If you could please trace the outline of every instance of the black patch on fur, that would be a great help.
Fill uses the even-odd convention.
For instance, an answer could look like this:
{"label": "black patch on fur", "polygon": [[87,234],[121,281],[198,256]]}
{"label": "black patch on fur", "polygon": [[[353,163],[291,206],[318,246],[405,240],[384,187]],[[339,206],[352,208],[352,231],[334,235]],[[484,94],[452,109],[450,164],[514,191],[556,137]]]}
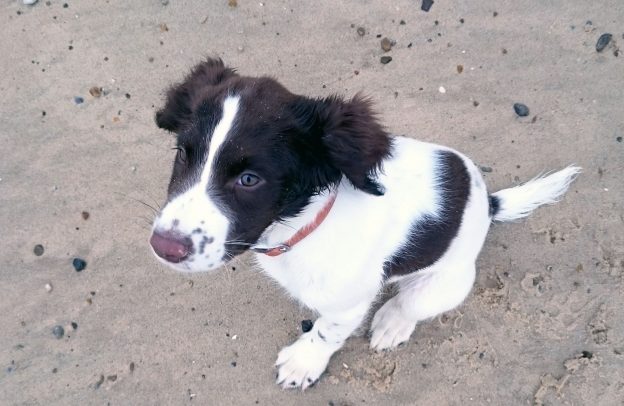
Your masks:
{"label": "black patch on fur", "polygon": [[[215,87],[221,84],[228,79],[238,76],[233,69],[226,67],[221,59],[208,58],[207,60],[195,66],[184,81],[173,86],[167,91],[167,101],[165,107],[156,113],[156,124],[161,128],[176,133],[192,123],[196,111],[201,103],[205,101],[213,92]],[[220,116],[221,115],[217,115],[217,120]]]}
{"label": "black patch on fur", "polygon": [[443,151],[437,154],[439,182],[437,188],[440,192],[441,209],[438,217],[425,216],[417,220],[411,227],[410,234],[407,241],[383,266],[386,277],[405,275],[430,266],[442,257],[459,231],[464,211],[470,192],[470,175],[461,158],[453,152]]}
{"label": "black patch on fur", "polygon": [[490,217],[494,217],[500,210],[500,199],[496,196],[490,195],[488,196],[489,202],[489,215]]}
{"label": "black patch on fur", "polygon": [[306,333],[312,330],[313,326],[313,322],[309,319],[306,319],[301,321],[301,328],[303,333]]}

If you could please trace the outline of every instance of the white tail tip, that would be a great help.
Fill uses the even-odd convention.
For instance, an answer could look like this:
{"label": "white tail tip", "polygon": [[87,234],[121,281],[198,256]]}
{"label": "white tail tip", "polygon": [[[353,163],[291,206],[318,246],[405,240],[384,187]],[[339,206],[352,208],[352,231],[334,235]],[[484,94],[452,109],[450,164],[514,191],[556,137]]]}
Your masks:
{"label": "white tail tip", "polygon": [[582,171],[580,167],[572,165],[553,173],[538,176],[520,186],[502,190],[492,194],[490,199],[491,211],[493,220],[498,221],[511,221],[525,217],[538,207],[544,205],[553,204],[559,201],[568,189],[570,185]]}

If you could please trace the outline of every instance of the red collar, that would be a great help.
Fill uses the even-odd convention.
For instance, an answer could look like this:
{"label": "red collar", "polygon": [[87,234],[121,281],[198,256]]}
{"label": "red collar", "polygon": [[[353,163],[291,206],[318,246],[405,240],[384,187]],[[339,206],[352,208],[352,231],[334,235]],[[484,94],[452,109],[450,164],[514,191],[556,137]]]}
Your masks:
{"label": "red collar", "polygon": [[293,236],[286,241],[273,247],[268,248],[252,247],[251,250],[257,253],[261,253],[273,257],[278,256],[290,250],[295,245],[313,232],[325,219],[329,213],[336,199],[336,195],[334,192],[330,197],[321,210],[317,214],[314,220],[298,230]]}

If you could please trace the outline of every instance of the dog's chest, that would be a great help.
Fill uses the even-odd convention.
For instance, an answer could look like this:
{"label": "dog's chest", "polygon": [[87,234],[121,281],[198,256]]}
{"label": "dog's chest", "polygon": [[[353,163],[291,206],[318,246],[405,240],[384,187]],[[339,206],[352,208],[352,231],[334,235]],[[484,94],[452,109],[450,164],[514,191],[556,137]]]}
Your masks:
{"label": "dog's chest", "polygon": [[364,268],[361,259],[343,255],[332,255],[331,251],[322,255],[305,257],[305,250],[301,249],[302,253],[294,248],[291,252],[276,258],[259,255],[257,261],[265,273],[275,280],[292,296],[308,307],[320,312],[349,307],[363,296],[368,296],[378,290],[381,277],[374,269],[380,267],[373,267],[373,272],[362,272]]}

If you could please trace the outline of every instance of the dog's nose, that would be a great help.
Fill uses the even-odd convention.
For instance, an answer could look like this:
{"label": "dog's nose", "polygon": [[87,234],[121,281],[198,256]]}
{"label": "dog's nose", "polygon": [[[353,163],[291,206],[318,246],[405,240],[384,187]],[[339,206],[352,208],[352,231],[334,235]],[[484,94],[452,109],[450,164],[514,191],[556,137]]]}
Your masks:
{"label": "dog's nose", "polygon": [[161,258],[172,263],[178,263],[186,259],[191,253],[193,244],[190,238],[167,232],[160,232],[155,230],[150,239],[150,243],[153,248],[155,253]]}

